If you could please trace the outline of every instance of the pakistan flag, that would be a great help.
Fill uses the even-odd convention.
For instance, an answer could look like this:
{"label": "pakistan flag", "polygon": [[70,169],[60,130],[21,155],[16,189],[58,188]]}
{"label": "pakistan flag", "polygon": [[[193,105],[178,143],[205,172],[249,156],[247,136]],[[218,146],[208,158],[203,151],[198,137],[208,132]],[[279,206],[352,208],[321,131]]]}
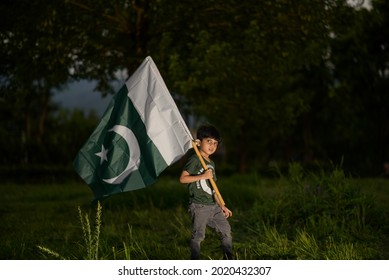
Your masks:
{"label": "pakistan flag", "polygon": [[151,57],[147,57],[134,73],[114,96],[99,124],[92,134],[78,153],[73,163],[76,171],[91,188],[96,200],[113,194],[143,188],[153,183],[164,169],[178,160],[192,147],[192,137],[158,70]]}

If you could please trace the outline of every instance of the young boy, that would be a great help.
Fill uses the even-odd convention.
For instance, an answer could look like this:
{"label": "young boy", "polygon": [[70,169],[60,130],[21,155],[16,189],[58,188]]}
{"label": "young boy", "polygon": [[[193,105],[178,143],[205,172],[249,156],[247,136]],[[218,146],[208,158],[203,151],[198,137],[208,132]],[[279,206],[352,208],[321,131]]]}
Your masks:
{"label": "young boy", "polygon": [[180,177],[180,183],[188,184],[189,194],[189,210],[192,221],[192,233],[190,245],[191,253],[191,259],[200,259],[200,245],[205,237],[206,226],[213,228],[216,232],[220,234],[223,252],[226,259],[233,259],[232,248],[232,243],[231,228],[227,218],[233,215],[228,208],[221,204],[219,200],[215,194],[209,181],[212,177],[216,182],[215,169],[215,164],[209,157],[214,154],[221,139],[218,131],[212,126],[201,126],[197,132],[197,136],[196,143],[203,158],[209,169],[205,171],[196,153],[192,155],[184,167]]}

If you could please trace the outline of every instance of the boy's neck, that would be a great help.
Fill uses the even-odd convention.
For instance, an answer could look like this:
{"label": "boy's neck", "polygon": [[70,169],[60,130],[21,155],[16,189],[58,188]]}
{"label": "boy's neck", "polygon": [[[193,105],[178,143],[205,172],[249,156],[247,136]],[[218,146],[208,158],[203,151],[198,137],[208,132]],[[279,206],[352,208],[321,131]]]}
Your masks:
{"label": "boy's neck", "polygon": [[200,151],[200,153],[202,156],[202,157],[208,161],[210,161],[209,157],[210,156],[202,151]]}

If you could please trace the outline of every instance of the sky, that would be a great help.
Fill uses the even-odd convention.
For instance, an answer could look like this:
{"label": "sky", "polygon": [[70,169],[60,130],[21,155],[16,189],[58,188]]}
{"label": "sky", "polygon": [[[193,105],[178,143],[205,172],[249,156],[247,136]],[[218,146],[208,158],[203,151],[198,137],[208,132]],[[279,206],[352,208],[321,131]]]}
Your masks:
{"label": "sky", "polygon": [[81,109],[87,112],[93,110],[100,116],[102,116],[109,104],[112,98],[112,94],[102,98],[102,93],[94,91],[95,83],[88,81],[80,81],[68,84],[66,88],[59,92],[56,92],[53,97],[53,101],[60,106],[64,108],[71,109]]}
{"label": "sky", "polygon": [[[360,4],[362,0],[347,0],[347,2],[351,5],[358,5]],[[371,0],[364,0],[363,3],[363,7],[367,8],[371,8]]]}

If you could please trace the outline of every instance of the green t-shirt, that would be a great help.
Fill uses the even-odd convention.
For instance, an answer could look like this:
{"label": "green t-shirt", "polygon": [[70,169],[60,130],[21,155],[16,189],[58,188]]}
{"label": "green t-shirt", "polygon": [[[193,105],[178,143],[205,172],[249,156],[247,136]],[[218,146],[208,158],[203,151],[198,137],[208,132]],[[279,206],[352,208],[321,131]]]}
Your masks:
{"label": "green t-shirt", "polygon": [[[209,205],[215,203],[213,196],[214,192],[209,181],[210,180],[201,180],[188,184],[189,196],[189,202],[192,203],[206,204]],[[184,170],[188,172],[191,175],[199,175],[205,172],[198,157],[195,153],[188,160],[188,161],[184,167]],[[207,164],[208,168],[212,169],[214,173],[213,179],[216,181],[215,169],[215,165],[213,161],[208,161],[204,159],[205,163]]]}

